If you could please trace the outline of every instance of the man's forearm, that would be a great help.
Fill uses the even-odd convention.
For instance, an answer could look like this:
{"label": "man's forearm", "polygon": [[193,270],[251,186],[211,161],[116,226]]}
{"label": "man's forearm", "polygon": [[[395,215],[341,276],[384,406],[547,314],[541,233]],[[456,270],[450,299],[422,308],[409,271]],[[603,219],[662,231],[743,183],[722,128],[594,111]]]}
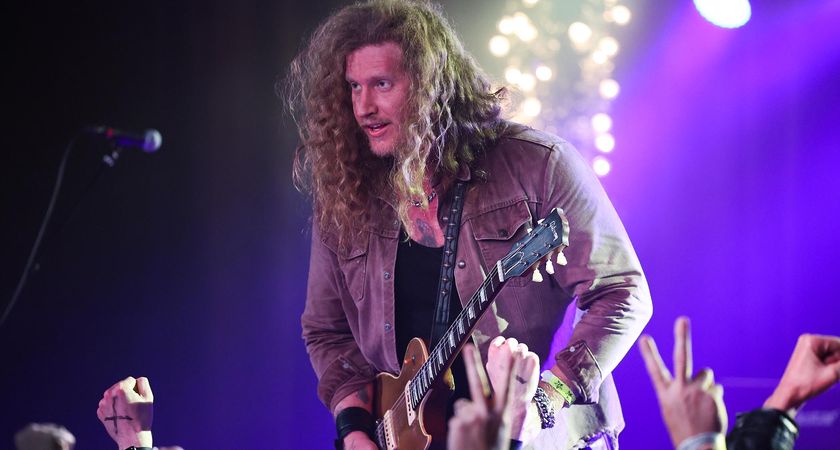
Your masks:
{"label": "man's forearm", "polygon": [[357,391],[351,394],[346,396],[337,403],[333,412],[333,416],[335,417],[343,410],[350,407],[360,407],[365,409],[370,412],[372,412],[373,383],[369,383]]}

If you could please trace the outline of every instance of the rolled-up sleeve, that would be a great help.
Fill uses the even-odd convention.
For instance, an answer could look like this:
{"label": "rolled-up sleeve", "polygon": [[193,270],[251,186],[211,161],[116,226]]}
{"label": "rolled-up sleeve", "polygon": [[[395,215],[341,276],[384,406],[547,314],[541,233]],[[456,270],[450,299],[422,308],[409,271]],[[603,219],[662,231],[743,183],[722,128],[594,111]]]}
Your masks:
{"label": "rolled-up sleeve", "polygon": [[345,308],[353,308],[352,301],[345,301],[349,296],[337,260],[337,255],[323,243],[317,226],[313,226],[309,273],[305,308],[301,318],[302,334],[311,363],[318,379],[318,397],[330,411],[334,411],[336,404],[345,397],[359,390],[374,380],[374,372],[360,351],[349,322]]}
{"label": "rolled-up sleeve", "polygon": [[555,355],[558,368],[565,376],[577,398],[577,403],[596,403],[602,380],[612,372],[631,347],[652,315],[652,304],[648,286],[639,261],[623,225],[600,183],[577,151],[565,142],[560,142],[549,152],[544,177],[544,217],[552,207],[562,207],[570,223],[569,248],[564,251],[568,263],[563,269],[556,271],[555,278],[563,289],[576,298],[577,307],[584,312],[574,328],[568,346]]}

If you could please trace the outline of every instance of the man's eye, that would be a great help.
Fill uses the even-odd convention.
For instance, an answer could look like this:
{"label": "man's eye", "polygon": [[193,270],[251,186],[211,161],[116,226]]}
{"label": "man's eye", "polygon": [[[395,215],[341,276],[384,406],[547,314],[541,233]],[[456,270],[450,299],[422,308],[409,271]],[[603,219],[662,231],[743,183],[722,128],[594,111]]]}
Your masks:
{"label": "man's eye", "polygon": [[361,86],[358,83],[349,83],[351,90],[356,90]]}
{"label": "man's eye", "polygon": [[391,86],[391,82],[386,80],[382,80],[378,82],[378,86],[381,88],[390,88]]}

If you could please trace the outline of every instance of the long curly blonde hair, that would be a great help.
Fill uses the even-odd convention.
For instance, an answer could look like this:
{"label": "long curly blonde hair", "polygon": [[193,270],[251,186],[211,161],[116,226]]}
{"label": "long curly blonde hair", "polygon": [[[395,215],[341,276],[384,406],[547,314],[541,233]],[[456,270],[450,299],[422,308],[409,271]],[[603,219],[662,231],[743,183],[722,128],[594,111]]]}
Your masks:
{"label": "long curly blonde hair", "polygon": [[[427,2],[404,0],[371,0],[342,8],[324,21],[315,31],[304,48],[293,61],[288,75],[282,87],[289,109],[297,124],[302,144],[296,155],[293,172],[295,184],[302,191],[311,194],[313,201],[313,218],[322,231],[336,234],[340,245],[345,245],[362,233],[369,214],[369,199],[379,191],[388,188],[395,193],[400,220],[405,224],[411,199],[424,199],[423,180],[428,170],[439,172],[450,181],[462,165],[472,166],[481,151],[497,139],[504,126],[500,116],[504,89],[493,91],[488,78],[464,48],[438,6]],[[392,157],[380,159],[370,151],[367,139],[355,121],[348,84],[345,79],[345,58],[360,47],[394,41],[403,50],[403,64],[411,83],[406,106],[408,124]]]}

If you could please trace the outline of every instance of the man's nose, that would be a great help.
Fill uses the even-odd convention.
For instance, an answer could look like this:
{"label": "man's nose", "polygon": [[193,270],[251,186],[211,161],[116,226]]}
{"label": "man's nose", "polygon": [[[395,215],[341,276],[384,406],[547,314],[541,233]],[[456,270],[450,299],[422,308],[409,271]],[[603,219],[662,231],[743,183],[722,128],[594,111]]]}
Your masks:
{"label": "man's nose", "polygon": [[377,113],[377,108],[376,104],[375,97],[371,92],[363,88],[359,93],[357,99],[357,113],[362,116],[366,116]]}

